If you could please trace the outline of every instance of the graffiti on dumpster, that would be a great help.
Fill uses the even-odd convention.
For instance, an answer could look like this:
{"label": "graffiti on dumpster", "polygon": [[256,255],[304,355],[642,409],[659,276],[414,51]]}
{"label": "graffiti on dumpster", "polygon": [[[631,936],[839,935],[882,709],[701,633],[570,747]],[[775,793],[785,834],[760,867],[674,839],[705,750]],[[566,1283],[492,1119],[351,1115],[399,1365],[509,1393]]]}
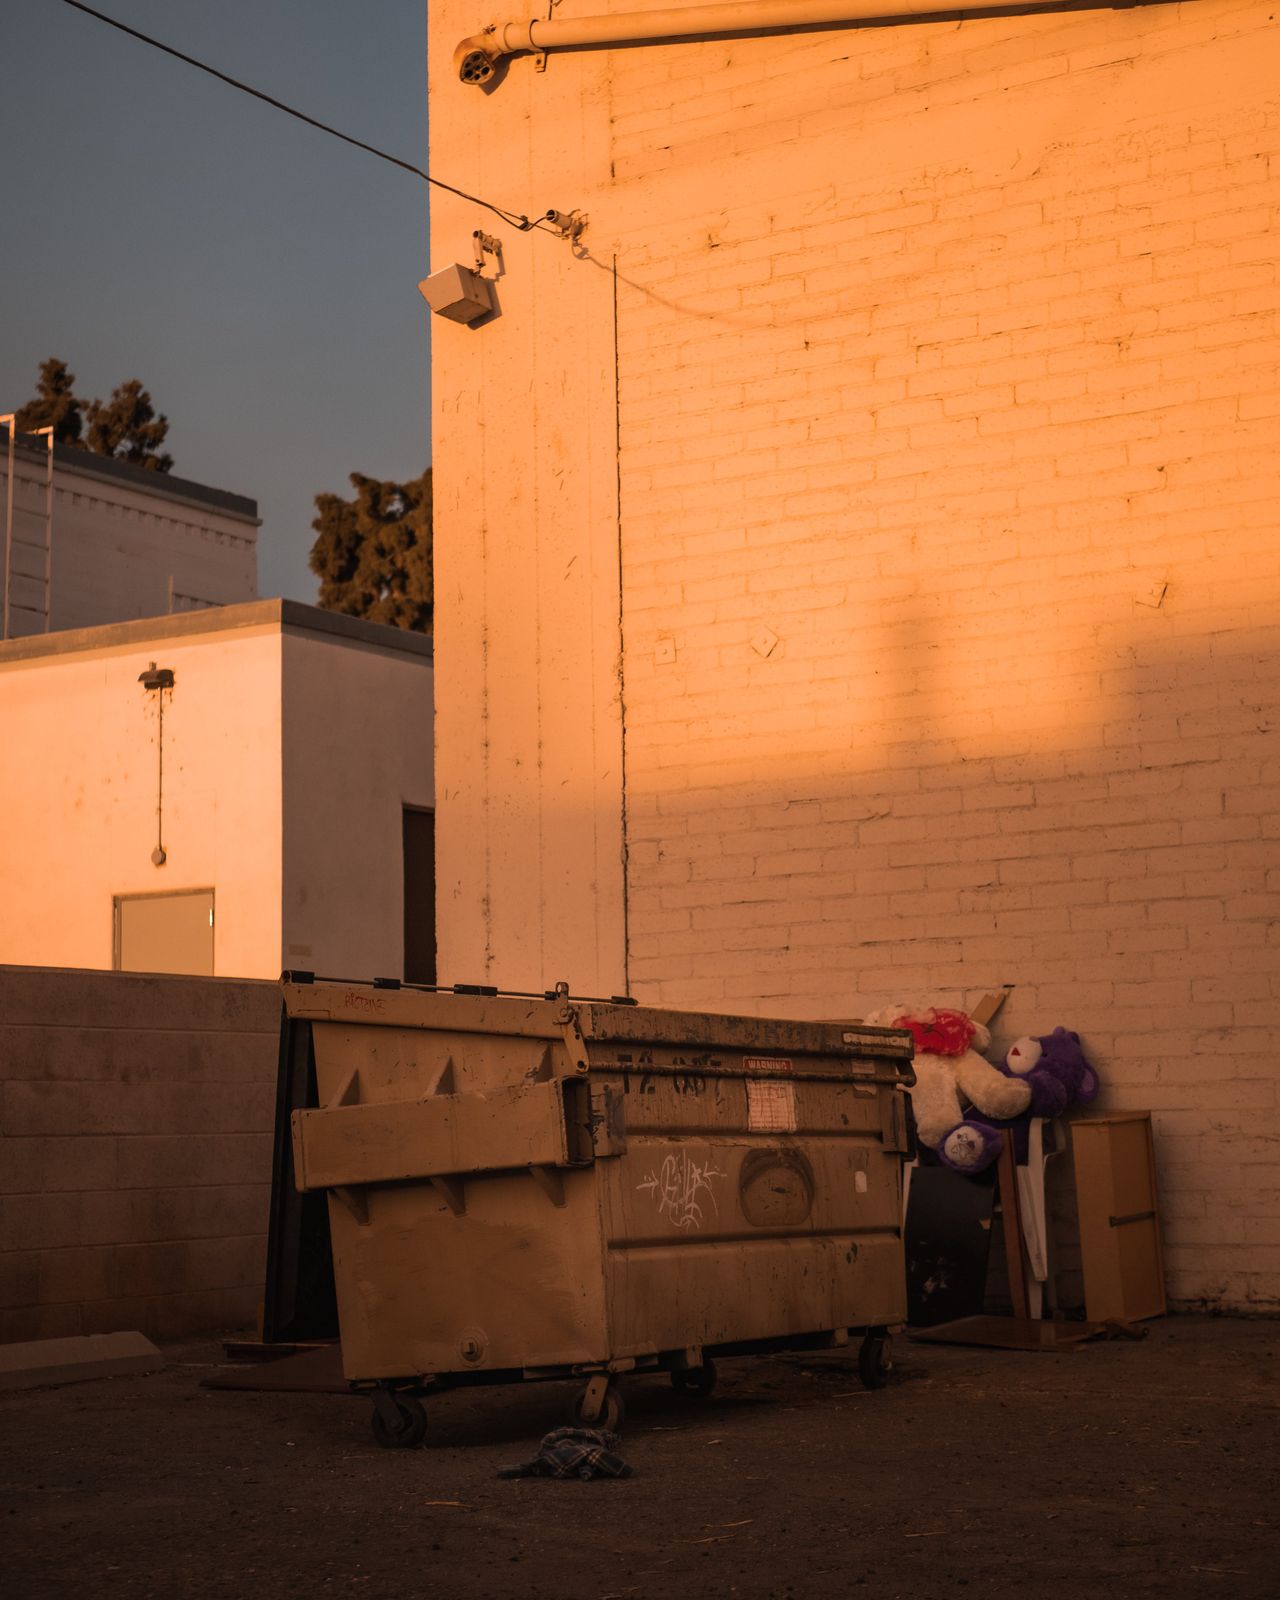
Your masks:
{"label": "graffiti on dumpster", "polygon": [[711,1179],[727,1175],[709,1163],[703,1164],[692,1159],[686,1150],[664,1157],[660,1167],[651,1169],[646,1179],[636,1186],[638,1190],[650,1192],[655,1198],[659,1215],[668,1218],[676,1227],[684,1229],[700,1229],[704,1218],[704,1202],[708,1202],[714,1212],[718,1210]]}

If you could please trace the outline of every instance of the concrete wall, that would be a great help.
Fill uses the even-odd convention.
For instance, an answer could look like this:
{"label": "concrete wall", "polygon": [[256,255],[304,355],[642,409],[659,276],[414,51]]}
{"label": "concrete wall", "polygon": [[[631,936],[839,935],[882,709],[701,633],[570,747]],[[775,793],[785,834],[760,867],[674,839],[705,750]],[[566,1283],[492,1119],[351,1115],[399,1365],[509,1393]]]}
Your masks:
{"label": "concrete wall", "polygon": [[162,1339],[199,1331],[253,1327],[262,1295],[279,1020],[279,995],[275,985],[3,967],[0,981],[0,1342],[136,1328]]}
{"label": "concrete wall", "polygon": [[[113,644],[15,660],[0,655],[0,747],[6,762],[0,829],[0,961],[14,964],[111,968],[113,961],[113,896],[212,887],[215,894],[215,973],[231,976],[277,976],[281,967],[281,634],[278,626],[263,618],[251,628]],[[137,676],[156,660],[175,672],[175,687],[164,693],[164,844],[169,859],[159,868],[150,860],[157,838],[158,694],[144,691]]]}
{"label": "concrete wall", "polygon": [[[431,10],[431,157],[457,184],[527,210],[580,207],[591,219],[578,252],[543,233],[505,238],[500,317],[474,330],[434,321],[441,881],[456,895],[441,966],[516,981],[629,982],[642,999],[821,1017],[917,996],[959,999],[1012,983],[1005,1035],[1068,1024],[1082,1032],[1108,1085],[1105,1104],[1154,1108],[1174,1300],[1237,1308],[1280,1304],[1280,1132],[1271,1026],[1277,1001],[1277,635],[1280,400],[1274,223],[1280,198],[1280,28],[1256,0],[1226,0],[553,54],[543,74],[521,59],[488,95],[455,82],[450,51],[484,19],[468,0]],[[445,196],[432,203],[433,267],[461,258],[478,213]],[[544,751],[568,742],[591,780],[564,782]],[[604,622],[620,613],[625,650],[617,660]]]}
{"label": "concrete wall", "polygon": [[432,662],[429,654],[397,654],[290,631],[283,639],[283,872],[284,964],[333,975],[370,978],[403,975],[403,902],[402,806],[430,808],[434,805],[432,741]]}
{"label": "concrete wall", "polygon": [[[254,501],[169,475],[153,473],[69,447],[58,446],[54,466],[53,551],[50,629],[74,629],[256,599],[258,509]],[[41,548],[46,540],[46,454],[20,440],[15,459],[14,581],[9,636],[20,637],[44,630],[45,596]],[[7,493],[7,433],[0,433],[0,518]],[[6,576],[0,562],[0,603]]]}

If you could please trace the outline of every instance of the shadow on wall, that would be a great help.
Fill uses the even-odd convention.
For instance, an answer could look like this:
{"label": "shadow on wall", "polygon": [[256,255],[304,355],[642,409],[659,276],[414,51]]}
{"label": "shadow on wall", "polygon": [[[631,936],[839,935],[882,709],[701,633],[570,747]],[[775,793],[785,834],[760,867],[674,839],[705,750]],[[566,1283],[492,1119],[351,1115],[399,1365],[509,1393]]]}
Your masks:
{"label": "shadow on wall", "polygon": [[[810,1017],[857,1016],[887,1002],[964,1001],[1012,984],[996,1045],[1062,1024],[1081,1032],[1106,1086],[1099,1107],[1153,1110],[1166,1197],[1171,1286],[1183,1302],[1275,1305],[1280,1221],[1255,1216],[1259,1187],[1274,1183],[1280,1148],[1270,1031],[1280,993],[1280,817],[1277,802],[1280,658],[1265,591],[1234,611],[1209,580],[1197,593],[1174,598],[1139,577],[1123,618],[1067,631],[1051,613],[1025,633],[1021,598],[987,590],[981,611],[912,594],[852,641],[848,608],[792,619],[810,657],[846,665],[845,682],[790,674],[784,652],[715,674],[716,694],[732,688],[744,709],[697,720],[699,664],[691,653],[680,681],[644,682],[629,712],[631,976],[641,1001]],[[679,696],[693,723],[682,740],[653,716]],[[1092,601],[1093,616],[1120,618],[1122,606]]]}

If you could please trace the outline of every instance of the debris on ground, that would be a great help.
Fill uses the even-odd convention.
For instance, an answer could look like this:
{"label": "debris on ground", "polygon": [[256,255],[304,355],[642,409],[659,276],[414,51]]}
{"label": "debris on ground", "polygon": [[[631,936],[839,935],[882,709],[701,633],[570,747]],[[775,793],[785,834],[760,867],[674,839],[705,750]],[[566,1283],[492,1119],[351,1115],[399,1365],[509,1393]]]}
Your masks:
{"label": "debris on ground", "polygon": [[499,1478],[548,1477],[563,1479],[576,1477],[586,1481],[596,1477],[624,1478],[632,1476],[632,1468],[617,1452],[621,1442],[618,1434],[604,1430],[576,1427],[561,1427],[546,1434],[540,1444],[538,1454],[527,1462],[498,1468]]}

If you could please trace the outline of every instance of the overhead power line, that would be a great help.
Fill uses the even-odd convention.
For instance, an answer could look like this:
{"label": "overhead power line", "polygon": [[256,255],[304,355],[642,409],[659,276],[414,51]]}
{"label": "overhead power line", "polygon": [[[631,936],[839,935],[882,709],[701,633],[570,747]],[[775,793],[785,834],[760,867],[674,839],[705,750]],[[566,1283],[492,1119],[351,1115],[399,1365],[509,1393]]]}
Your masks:
{"label": "overhead power line", "polygon": [[287,114],[296,119],[406,171],[427,183],[492,212],[509,225],[523,232],[543,226],[543,218],[531,220],[527,215],[508,210],[445,182],[412,164],[337,129],[224,72],[77,0],[62,0],[67,4],[107,25]]}

